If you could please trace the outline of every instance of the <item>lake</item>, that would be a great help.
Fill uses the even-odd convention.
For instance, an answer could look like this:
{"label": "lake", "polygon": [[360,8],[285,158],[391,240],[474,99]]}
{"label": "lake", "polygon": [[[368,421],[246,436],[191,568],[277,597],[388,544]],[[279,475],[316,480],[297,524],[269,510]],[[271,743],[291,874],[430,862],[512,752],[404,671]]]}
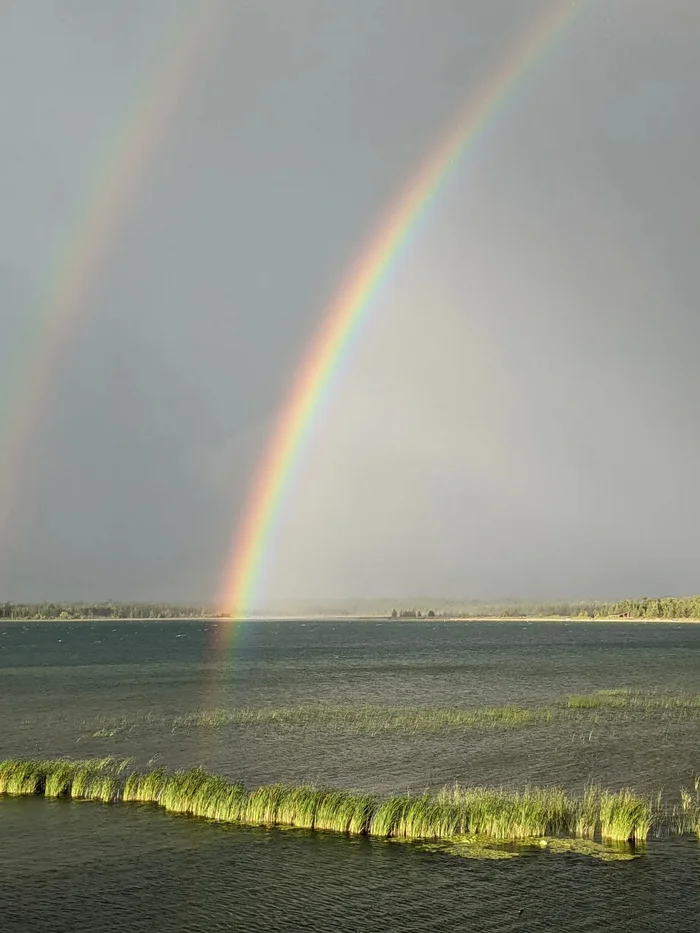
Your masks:
{"label": "lake", "polygon": [[[578,793],[590,782],[678,796],[680,786],[691,786],[699,767],[700,712],[693,704],[700,691],[700,626],[689,624],[490,622],[261,621],[241,623],[225,638],[221,622],[199,620],[158,622],[7,623],[0,624],[0,756],[132,756],[139,765],[202,766],[248,784],[307,781],[382,794],[435,789],[454,782],[512,787],[556,784]],[[0,920],[3,930],[378,930],[696,930],[700,903],[700,846],[689,835],[651,840],[643,856],[623,862],[602,862],[583,855],[533,851],[504,861],[457,858],[408,844],[318,833],[224,826],[136,805],[2,798],[0,802]],[[532,719],[519,724],[445,725],[431,719],[432,711],[477,710],[506,705],[534,711]],[[567,697],[623,690],[597,708],[569,708]],[[643,709],[625,699],[644,697]]]}

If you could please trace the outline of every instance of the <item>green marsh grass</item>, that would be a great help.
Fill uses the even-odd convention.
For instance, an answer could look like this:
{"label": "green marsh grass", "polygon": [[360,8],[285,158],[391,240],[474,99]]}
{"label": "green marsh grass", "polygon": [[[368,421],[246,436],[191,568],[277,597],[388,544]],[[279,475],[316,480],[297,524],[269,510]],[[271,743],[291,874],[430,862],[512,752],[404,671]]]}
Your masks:
{"label": "green marsh grass", "polygon": [[94,723],[83,724],[93,738],[108,738],[136,731],[161,730],[176,731],[197,728],[218,728],[237,725],[244,726],[319,727],[351,732],[376,734],[387,732],[431,733],[450,729],[515,727],[539,720],[552,718],[550,709],[534,710],[513,706],[475,708],[471,709],[431,708],[309,706],[282,708],[238,708],[197,711],[177,716],[165,717],[148,712],[134,717],[103,718]]}
{"label": "green marsh grass", "polygon": [[0,793],[11,795],[31,795],[45,792],[47,766],[51,763],[32,759],[11,759],[0,762]]}
{"label": "green marsh grass", "polygon": [[[64,797],[113,803],[118,801],[156,804],[170,811],[222,821],[267,826],[284,826],[367,835],[400,840],[450,840],[463,843],[469,837],[497,840],[524,841],[549,837],[593,837],[598,833],[604,841],[640,843],[647,839],[661,805],[629,789],[613,792],[590,787],[578,798],[558,788],[529,788],[519,791],[454,785],[436,793],[404,794],[381,800],[370,795],[304,785],[270,784],[247,791],[242,784],[229,781],[198,768],[169,772],[161,767],[147,772],[127,771],[129,761],[110,758],[90,760],[12,759],[0,762],[0,794]],[[700,828],[700,781],[693,794],[686,792],[681,805],[696,829]]]}
{"label": "green marsh grass", "polygon": [[377,801],[372,795],[364,794],[354,794],[339,790],[323,790],[317,806],[314,818],[314,829],[335,831],[353,834],[367,834],[372,817],[377,805]]}
{"label": "green marsh grass", "polygon": [[700,776],[695,778],[693,790],[689,790],[684,787],[681,791],[681,808],[679,818],[677,821],[677,829],[681,832],[692,832],[700,839]]}
{"label": "green marsh grass", "polygon": [[600,789],[589,785],[585,790],[582,797],[579,801],[572,828],[573,834],[578,837],[593,839],[599,824],[600,818]]}
{"label": "green marsh grass", "polygon": [[69,796],[72,790],[73,780],[75,772],[75,763],[68,761],[60,761],[55,763],[55,767],[47,768],[44,787],[44,795],[49,798],[54,797]]}
{"label": "green marsh grass", "polygon": [[674,695],[652,692],[634,691],[628,688],[600,690],[590,694],[569,695],[566,700],[566,709],[571,710],[586,710],[621,709],[634,711],[677,710],[700,713],[700,695],[686,694]]}
{"label": "green marsh grass", "polygon": [[129,717],[102,718],[94,722],[83,722],[83,729],[89,738],[109,738],[134,732],[163,731],[171,732],[232,727],[278,727],[282,729],[310,729],[353,734],[380,735],[386,733],[409,734],[432,734],[464,730],[514,729],[552,721],[588,719],[609,712],[617,717],[656,718],[675,721],[700,718],[700,695],[690,694],[671,695],[658,692],[618,688],[567,696],[547,706],[529,708],[515,705],[489,707],[451,708],[308,705],[292,707],[247,707],[193,711],[174,716],[163,716],[149,711]]}
{"label": "green marsh grass", "polygon": [[15,795],[32,795],[41,794],[47,797],[69,796],[73,798],[112,801],[121,795],[121,783],[119,776],[121,765],[118,759],[109,758],[80,760],[57,759],[53,760],[31,759],[11,759],[0,762],[0,794]]}
{"label": "green marsh grass", "polygon": [[278,819],[278,811],[286,793],[286,787],[281,784],[271,784],[273,785],[262,786],[252,791],[248,796],[242,816],[244,822],[256,825],[264,825],[271,826],[280,823],[288,825],[281,817],[288,814],[280,813],[280,819]]}
{"label": "green marsh grass", "polygon": [[101,759],[97,760],[87,760],[76,762],[72,777],[69,795],[76,799],[104,799],[108,796],[103,785],[103,778],[108,777],[105,772],[112,764],[112,759]]}
{"label": "green marsh grass", "polygon": [[522,791],[508,791],[485,788],[465,788],[455,787],[449,796],[453,806],[463,813],[462,832],[502,839],[523,839],[571,831],[572,817],[576,810],[576,802],[558,788],[534,789],[528,788]]}
{"label": "green marsh grass", "polygon": [[600,813],[601,835],[604,840],[623,842],[631,841],[637,843],[645,841],[651,829],[653,820],[653,805],[651,799],[635,794],[631,789],[624,789],[614,793],[604,790],[600,795]]}

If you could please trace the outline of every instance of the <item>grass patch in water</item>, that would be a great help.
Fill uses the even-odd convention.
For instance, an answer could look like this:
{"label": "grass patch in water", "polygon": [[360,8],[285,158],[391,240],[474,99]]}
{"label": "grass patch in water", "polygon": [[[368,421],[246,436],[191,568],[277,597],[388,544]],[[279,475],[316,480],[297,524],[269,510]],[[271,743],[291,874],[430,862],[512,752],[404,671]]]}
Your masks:
{"label": "grass patch in water", "polygon": [[456,786],[439,792],[437,799],[451,815],[451,831],[443,835],[470,834],[510,840],[573,831],[579,808],[578,799],[566,795],[560,788],[527,788],[522,791],[510,791],[478,787],[466,788]]}
{"label": "grass patch in water", "polygon": [[636,691],[628,688],[600,690],[590,694],[577,694],[568,696],[566,700],[566,709],[571,710],[583,710],[620,709],[635,711],[679,710],[700,712],[700,696],[693,694],[683,694],[675,695],[651,692]]}
{"label": "grass patch in water", "polygon": [[409,734],[429,734],[465,730],[513,729],[545,722],[594,717],[607,711],[619,715],[677,721],[700,718],[700,696],[693,694],[673,695],[627,688],[618,688],[568,696],[549,706],[527,708],[513,704],[491,707],[453,708],[308,705],[289,707],[248,707],[201,710],[170,716],[147,712],[128,717],[102,718],[96,721],[82,723],[87,737],[104,739],[135,732],[216,729],[234,726],[247,727],[278,727],[282,729],[309,729],[357,734],[380,735],[384,733]]}
{"label": "grass patch in water", "polygon": [[40,794],[50,798],[65,796],[110,802],[121,797],[122,782],[119,774],[123,770],[124,760],[107,757],[88,760],[50,759],[11,759],[0,761],[0,794],[28,796]]}
{"label": "grass patch in water", "polygon": [[601,792],[599,806],[601,830],[601,835],[604,840],[623,842],[629,841],[642,842],[646,839],[651,829],[653,820],[653,805],[650,799],[637,794],[628,788],[615,793],[606,791]]}
{"label": "grass patch in water", "polygon": [[93,723],[83,723],[91,738],[108,738],[135,731],[165,729],[169,731],[188,730],[194,728],[217,728],[239,725],[243,726],[276,725],[284,727],[310,727],[374,734],[385,732],[429,733],[452,729],[513,727],[552,717],[549,709],[535,710],[512,706],[476,708],[472,709],[377,707],[349,707],[317,705],[280,708],[238,708],[197,711],[170,717],[147,713],[132,717],[103,718]]}
{"label": "grass patch in water", "polygon": [[676,827],[679,832],[693,832],[700,840],[700,776],[695,778],[693,790],[689,790],[685,788],[681,789],[681,808],[676,820]]}
{"label": "grass patch in water", "polygon": [[368,834],[370,823],[377,806],[377,801],[372,795],[364,794],[355,794],[339,790],[324,790],[317,807],[313,828],[321,830],[332,830],[354,834]]}
{"label": "grass patch in water", "polygon": [[252,825],[299,827],[398,839],[450,839],[467,836],[513,841],[564,835],[593,838],[598,831],[605,840],[643,842],[650,832],[655,811],[653,801],[627,789],[616,792],[588,788],[581,798],[569,795],[559,788],[530,788],[520,791],[454,785],[437,793],[405,794],[379,801],[370,795],[304,785],[270,784],[246,792],[242,784],[229,782],[200,768],[170,772],[162,768],[125,774],[127,762],[112,758],[89,760],[66,760],[16,759],[0,762],[0,794],[61,796],[106,802],[129,801],[156,804],[169,811]]}
{"label": "grass patch in water", "polygon": [[585,789],[582,797],[579,802],[576,815],[573,824],[573,834],[578,837],[587,837],[592,839],[596,832],[599,823],[600,815],[600,792],[596,787],[590,786]]}
{"label": "grass patch in water", "polygon": [[30,759],[11,759],[0,762],[0,794],[15,795],[32,795],[44,792],[46,781],[46,772],[43,761]]}

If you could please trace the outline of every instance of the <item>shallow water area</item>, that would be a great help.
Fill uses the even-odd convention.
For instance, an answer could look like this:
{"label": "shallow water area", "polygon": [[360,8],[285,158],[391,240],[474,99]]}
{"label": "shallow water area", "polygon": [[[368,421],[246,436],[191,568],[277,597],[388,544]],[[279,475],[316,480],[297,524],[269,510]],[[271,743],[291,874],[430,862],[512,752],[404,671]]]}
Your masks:
{"label": "shallow water area", "polygon": [[218,709],[299,709],[303,707],[474,709],[512,704],[533,709],[563,704],[567,695],[618,688],[700,695],[700,626],[611,623],[291,622],[241,622],[223,639],[217,632],[226,622],[6,623],[0,629],[0,701],[3,711],[1,755],[134,756],[141,765],[154,759],[173,768],[196,764],[251,784],[306,780],[381,793],[439,787],[452,782],[514,786],[559,784],[578,791],[588,780],[616,788],[629,783],[644,791],[690,783],[696,771],[700,713],[689,718],[668,710],[632,715],[625,711],[584,710],[512,728],[371,731],[312,721],[243,723],[177,728],[172,721],[195,711]]}
{"label": "shallow water area", "polygon": [[[578,793],[589,783],[665,793],[672,801],[700,769],[700,716],[694,705],[568,709],[567,696],[617,689],[684,699],[700,696],[700,625],[618,623],[285,622],[242,622],[222,640],[219,621],[6,623],[0,626],[0,756],[132,756],[140,766],[192,767],[197,764],[252,786],[275,781],[320,783],[383,795],[460,784],[514,787],[560,785]],[[182,930],[321,930],[432,929],[527,930],[538,929],[695,930],[700,901],[700,848],[692,836],[650,840],[642,856],[614,862],[554,841],[507,858],[430,847],[291,830],[246,829],[168,814],[149,806],[2,798],[0,802],[0,919],[5,930],[143,929]],[[507,707],[554,711],[549,719],[472,724],[470,711]],[[436,710],[470,712],[460,725],[432,724]],[[409,729],[400,715],[380,711],[420,710],[423,724]]]}

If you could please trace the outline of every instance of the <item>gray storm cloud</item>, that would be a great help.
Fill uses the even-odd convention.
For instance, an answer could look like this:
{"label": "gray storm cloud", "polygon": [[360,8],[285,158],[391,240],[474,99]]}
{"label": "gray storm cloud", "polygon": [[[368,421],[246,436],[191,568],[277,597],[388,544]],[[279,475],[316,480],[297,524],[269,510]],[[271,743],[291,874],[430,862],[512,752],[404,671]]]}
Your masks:
{"label": "gray storm cloud", "polygon": [[[700,335],[698,245],[700,130],[694,115],[700,84],[696,3],[589,3],[569,30],[541,56],[455,168],[380,292],[329,396],[285,496],[265,560],[265,587],[259,597],[398,595],[590,597],[699,591],[694,543],[700,508],[696,487],[700,455],[697,422],[700,388],[695,357]],[[170,131],[118,236],[84,316],[50,378],[41,421],[32,432],[27,475],[14,491],[17,517],[2,531],[0,599],[212,599],[269,430],[324,310],[368,234],[453,117],[544,4],[362,0],[349,5],[262,0],[237,5]],[[153,63],[154,50],[183,5],[74,1],[59,5],[29,1],[0,9],[0,80],[14,91],[0,101],[0,324],[0,361],[3,431],[18,401],[17,363],[31,368],[40,295],[106,141]]]}

